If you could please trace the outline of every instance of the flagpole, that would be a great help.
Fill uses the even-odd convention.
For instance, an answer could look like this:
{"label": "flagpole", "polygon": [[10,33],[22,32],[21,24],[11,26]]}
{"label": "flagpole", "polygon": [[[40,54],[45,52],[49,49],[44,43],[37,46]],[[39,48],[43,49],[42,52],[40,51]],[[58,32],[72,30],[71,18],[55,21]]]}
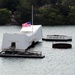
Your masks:
{"label": "flagpole", "polygon": [[32,36],[33,34],[33,4],[32,6]]}
{"label": "flagpole", "polygon": [[32,26],[33,24],[33,4],[32,6]]}
{"label": "flagpole", "polygon": [[34,39],[33,32],[33,4],[32,7],[32,41]]}

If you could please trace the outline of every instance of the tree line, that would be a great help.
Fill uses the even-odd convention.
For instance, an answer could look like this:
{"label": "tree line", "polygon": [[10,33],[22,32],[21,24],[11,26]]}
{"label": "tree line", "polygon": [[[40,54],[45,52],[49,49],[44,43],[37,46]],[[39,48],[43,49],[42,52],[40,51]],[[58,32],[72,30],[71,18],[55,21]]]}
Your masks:
{"label": "tree line", "polygon": [[33,19],[34,23],[33,21],[34,24],[51,25],[75,25],[75,0],[0,0],[0,25],[13,24],[21,25],[23,23],[28,21],[32,21],[32,4],[33,6],[33,14],[34,12],[33,16],[34,20]]}

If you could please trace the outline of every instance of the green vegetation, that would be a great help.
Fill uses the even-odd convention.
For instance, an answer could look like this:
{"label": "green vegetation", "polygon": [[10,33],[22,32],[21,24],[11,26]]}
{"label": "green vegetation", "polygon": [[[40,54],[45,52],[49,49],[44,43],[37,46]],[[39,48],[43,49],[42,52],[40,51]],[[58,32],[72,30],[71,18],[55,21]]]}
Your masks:
{"label": "green vegetation", "polygon": [[10,23],[11,19],[10,21],[11,12],[9,10],[5,9],[0,9],[0,24],[3,25],[9,23]]}
{"label": "green vegetation", "polygon": [[12,15],[16,16],[14,18],[16,22],[15,21],[15,25],[17,23],[19,25],[23,23],[24,22],[31,21],[32,17],[31,19],[32,13],[32,4],[34,7],[34,17],[33,15],[34,19],[34,24],[50,25],[75,25],[75,0],[0,0],[0,25],[4,25],[8,23],[11,23],[11,15]]}

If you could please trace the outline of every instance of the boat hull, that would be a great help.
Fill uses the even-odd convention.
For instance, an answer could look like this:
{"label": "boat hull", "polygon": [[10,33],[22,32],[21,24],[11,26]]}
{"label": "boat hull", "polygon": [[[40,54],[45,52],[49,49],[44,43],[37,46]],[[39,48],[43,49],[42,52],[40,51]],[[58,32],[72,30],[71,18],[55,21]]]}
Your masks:
{"label": "boat hull", "polygon": [[72,48],[72,45],[67,43],[56,43],[52,45],[52,48],[64,49]]}
{"label": "boat hull", "polygon": [[0,53],[0,57],[13,57],[26,58],[44,58],[46,56],[43,56],[40,52],[40,54],[37,52],[26,52],[14,51],[3,51],[1,52]]}
{"label": "boat hull", "polygon": [[72,41],[72,39],[54,39],[42,38],[42,40],[47,41]]}
{"label": "boat hull", "polygon": [[42,38],[42,40],[47,41],[72,41],[72,37],[63,35],[47,35],[47,37]]}
{"label": "boat hull", "polygon": [[13,57],[24,58],[44,58],[46,56],[41,56],[29,55],[16,55],[4,54],[0,54],[0,57]]}

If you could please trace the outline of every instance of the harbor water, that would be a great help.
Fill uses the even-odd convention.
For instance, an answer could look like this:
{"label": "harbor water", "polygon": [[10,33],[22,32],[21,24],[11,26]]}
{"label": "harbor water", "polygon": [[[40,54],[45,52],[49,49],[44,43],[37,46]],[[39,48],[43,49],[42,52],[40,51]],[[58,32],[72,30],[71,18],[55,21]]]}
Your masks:
{"label": "harbor water", "polygon": [[[37,44],[35,47],[30,49],[30,50],[35,51],[42,51],[42,54],[45,55],[45,58],[41,59],[25,58],[9,58],[11,57],[6,58],[0,57],[0,75],[75,75],[75,66],[74,68],[75,64],[75,26],[50,26],[46,27],[48,26],[44,26],[42,27],[43,37],[47,35],[63,35],[72,36],[72,42],[67,42],[72,44],[72,48],[70,49],[53,49],[52,47],[52,43],[54,42],[46,41],[42,41],[42,43]],[[16,32],[18,33],[21,29],[21,27],[17,26],[0,26],[0,50],[1,52],[2,41],[3,33],[16,33]]]}

